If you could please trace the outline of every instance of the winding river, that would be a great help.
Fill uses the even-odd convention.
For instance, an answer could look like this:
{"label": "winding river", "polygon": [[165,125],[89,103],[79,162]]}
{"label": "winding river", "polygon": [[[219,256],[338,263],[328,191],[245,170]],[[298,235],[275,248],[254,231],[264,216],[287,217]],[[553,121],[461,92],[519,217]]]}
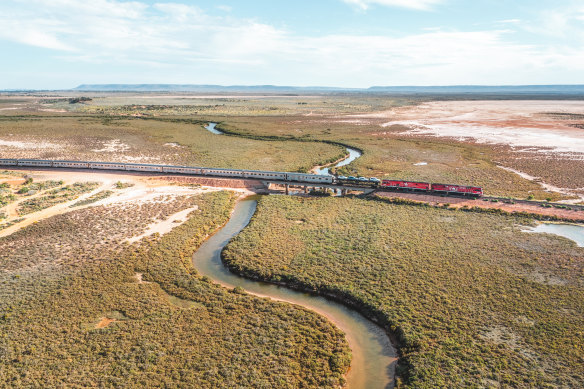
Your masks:
{"label": "winding river", "polygon": [[[241,287],[251,294],[295,304],[316,312],[326,317],[344,332],[352,352],[351,368],[347,376],[347,386],[352,389],[385,388],[392,388],[397,354],[386,333],[378,326],[350,308],[322,297],[296,291],[277,285],[249,280],[230,272],[222,263],[221,252],[231,239],[237,235],[251,220],[257,205],[256,196],[252,196],[238,202],[228,223],[201,245],[193,257],[193,264],[199,273],[228,288]],[[362,155],[357,149],[347,148],[349,156],[335,164],[336,167],[347,165]],[[216,135],[224,134],[215,128],[216,123],[210,123],[204,128]],[[318,174],[330,174],[328,166],[315,169]]]}
{"label": "winding river", "polygon": [[353,356],[350,370],[347,376],[347,386],[352,389],[379,388],[392,388],[396,357],[396,353],[387,335],[381,328],[358,313],[342,305],[318,296],[291,290],[277,285],[248,280],[232,273],[223,265],[220,255],[222,250],[232,238],[238,234],[249,222],[255,211],[257,203],[256,198],[250,197],[238,202],[228,223],[201,245],[192,258],[194,266],[199,273],[226,287],[232,288],[239,286],[245,289],[250,294],[295,304],[314,311],[326,317],[345,333]]}
{"label": "winding river", "polygon": [[[341,161],[334,165],[334,167],[339,167],[344,166],[349,164],[361,156],[362,154],[360,151],[349,147],[345,148],[349,154],[349,156]],[[320,167],[316,169],[315,170],[316,174],[323,175],[330,175],[329,168],[330,167]]]}
{"label": "winding river", "polygon": [[[363,154],[358,150],[350,147],[345,147],[349,155],[334,165],[334,167],[339,167],[344,166],[349,164],[358,158]],[[214,134],[219,135],[225,134],[221,131],[216,129],[217,123],[211,122],[203,128]],[[319,167],[313,170],[317,173],[315,174],[324,175],[330,175],[330,166],[322,166],[324,167]]]}

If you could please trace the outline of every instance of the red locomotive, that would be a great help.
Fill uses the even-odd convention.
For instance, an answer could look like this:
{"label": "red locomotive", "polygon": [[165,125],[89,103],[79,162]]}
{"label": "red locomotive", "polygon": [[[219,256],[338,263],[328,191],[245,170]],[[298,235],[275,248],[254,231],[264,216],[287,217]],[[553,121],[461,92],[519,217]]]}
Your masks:
{"label": "red locomotive", "polygon": [[393,189],[402,189],[420,191],[431,191],[431,184],[423,182],[415,182],[395,180],[382,180],[381,186]]}
{"label": "red locomotive", "polygon": [[482,187],[466,186],[447,184],[438,184],[422,182],[416,182],[397,180],[382,180],[381,185],[380,186],[385,188],[403,190],[413,191],[432,192],[446,194],[456,194],[468,196],[479,197],[483,195]]}
{"label": "red locomotive", "polygon": [[446,184],[436,184],[432,183],[432,191],[440,193],[454,194],[458,194],[474,196],[479,197],[483,195],[482,187],[465,186]]}

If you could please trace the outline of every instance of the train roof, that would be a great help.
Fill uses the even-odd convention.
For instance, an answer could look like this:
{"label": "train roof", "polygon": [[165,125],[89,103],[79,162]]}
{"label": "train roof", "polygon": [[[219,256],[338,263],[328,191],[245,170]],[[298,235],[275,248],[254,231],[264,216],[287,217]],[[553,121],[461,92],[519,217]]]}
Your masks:
{"label": "train roof", "polygon": [[396,179],[382,179],[382,181],[389,181],[406,182],[414,183],[425,184],[430,184],[429,182],[415,181],[404,180]]}
{"label": "train roof", "polygon": [[453,186],[469,188],[477,188],[482,189],[482,187],[469,185],[450,184],[437,183],[432,183],[432,185],[436,185]]}

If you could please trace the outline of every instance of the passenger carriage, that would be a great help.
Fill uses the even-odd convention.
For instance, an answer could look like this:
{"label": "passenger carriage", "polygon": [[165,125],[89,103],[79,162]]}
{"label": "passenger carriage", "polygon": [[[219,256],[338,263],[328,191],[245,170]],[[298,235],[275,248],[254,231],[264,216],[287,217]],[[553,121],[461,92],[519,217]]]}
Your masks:
{"label": "passenger carriage", "polygon": [[167,173],[188,174],[200,175],[204,173],[202,173],[202,168],[195,167],[177,166],[164,166],[163,168],[163,172]]}
{"label": "passenger carriage", "polygon": [[51,167],[53,161],[47,160],[26,159],[18,159],[18,161],[17,166],[32,167]]}
{"label": "passenger carriage", "polygon": [[242,175],[246,178],[262,179],[281,180],[286,180],[286,173],[282,172],[266,171],[248,170],[244,170]]}
{"label": "passenger carriage", "polygon": [[89,162],[89,168],[91,169],[104,170],[126,170],[126,165],[125,163],[105,162]]}
{"label": "passenger carriage", "polygon": [[301,173],[286,173],[286,180],[290,181],[303,182],[310,182],[321,183],[332,184],[334,180],[334,176],[328,175],[321,175]]}
{"label": "passenger carriage", "polygon": [[17,166],[18,162],[18,160],[16,159],[0,159],[0,166]]}
{"label": "passenger carriage", "polygon": [[89,168],[89,162],[79,161],[72,161],[59,160],[55,161],[52,161],[52,167],[76,168],[85,168],[85,169]]}
{"label": "passenger carriage", "polygon": [[136,164],[132,163],[129,163],[125,164],[126,169],[124,170],[133,171],[138,171],[157,172],[162,172],[163,166],[163,165],[138,164]]}

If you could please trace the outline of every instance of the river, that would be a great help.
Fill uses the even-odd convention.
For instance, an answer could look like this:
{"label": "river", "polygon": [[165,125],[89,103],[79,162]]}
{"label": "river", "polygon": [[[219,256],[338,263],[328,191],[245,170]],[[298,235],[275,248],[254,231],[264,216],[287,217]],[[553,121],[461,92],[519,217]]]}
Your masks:
{"label": "river", "polygon": [[[360,151],[349,147],[345,148],[349,154],[349,156],[341,161],[334,165],[334,167],[339,167],[344,166],[349,164],[361,156],[362,154]],[[316,174],[323,175],[330,175],[329,168],[330,167],[320,167],[315,169]]]}
{"label": "river", "polygon": [[[348,147],[346,149],[349,154],[349,156],[341,161],[334,165],[334,167],[339,167],[344,166],[349,164],[361,156],[363,154],[359,150]],[[203,127],[207,130],[216,135],[220,135],[225,134],[221,131],[216,129],[217,123],[211,122],[207,126]],[[330,175],[329,167],[319,167],[315,169],[316,174],[323,175]]]}
{"label": "river", "polygon": [[218,130],[215,128],[217,124],[218,123],[209,123],[208,125],[204,127],[206,129],[212,133],[218,135],[220,135],[225,134],[222,131]]}
{"label": "river", "polygon": [[316,312],[326,317],[345,333],[353,356],[350,370],[347,376],[347,386],[352,389],[379,388],[392,388],[396,357],[396,352],[387,335],[381,328],[358,313],[343,305],[318,296],[291,290],[287,288],[267,283],[252,281],[231,273],[223,264],[220,256],[222,250],[232,238],[238,234],[249,222],[255,211],[257,202],[253,197],[241,200],[237,203],[230,219],[226,225],[202,244],[193,257],[193,265],[199,273],[226,287],[232,288],[239,286],[245,289],[248,293],[290,303],[296,304]]}

